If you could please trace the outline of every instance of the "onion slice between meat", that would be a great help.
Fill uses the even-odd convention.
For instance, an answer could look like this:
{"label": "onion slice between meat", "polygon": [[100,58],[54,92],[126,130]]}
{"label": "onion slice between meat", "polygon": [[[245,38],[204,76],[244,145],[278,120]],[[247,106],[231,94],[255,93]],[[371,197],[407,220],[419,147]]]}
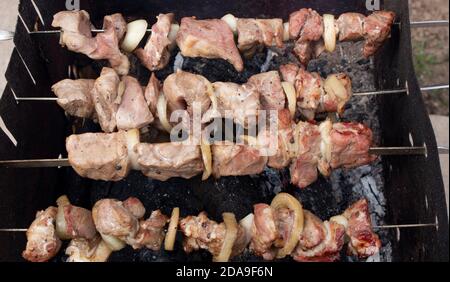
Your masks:
{"label": "onion slice between meat", "polygon": [[279,249],[277,254],[277,258],[283,258],[291,254],[295,247],[296,247],[299,240],[299,237],[303,230],[304,217],[303,213],[303,209],[301,203],[295,198],[289,194],[285,193],[280,193],[272,200],[271,207],[275,210],[282,208],[286,208],[292,211],[294,216],[292,229],[289,238],[285,244],[283,248]]}
{"label": "onion slice between meat", "polygon": [[64,208],[68,205],[70,205],[70,201],[66,195],[63,195],[58,198],[56,202],[58,207],[56,218],[55,226],[56,228],[56,233],[59,238],[63,240],[66,240],[71,239],[71,235],[67,233],[67,224],[64,213]]}
{"label": "onion slice between meat", "polygon": [[169,133],[171,132],[172,128],[172,127],[169,122],[167,116],[167,101],[164,94],[162,93],[160,93],[157,104],[157,111],[160,122],[164,129]]}
{"label": "onion slice between meat", "polygon": [[252,236],[252,227],[254,219],[254,215],[255,214],[251,213],[247,215],[247,216],[240,220],[239,224],[243,229],[245,233],[246,242],[245,245],[247,245],[250,243]]}
{"label": "onion slice between meat", "polygon": [[126,137],[128,154],[128,158],[131,165],[132,169],[137,170],[139,170],[140,167],[138,161],[138,156],[134,150],[135,146],[140,143],[140,133],[138,129],[133,129],[126,132]]}
{"label": "onion slice between meat", "polygon": [[297,100],[295,88],[293,84],[289,82],[284,82],[286,81],[282,82],[282,87],[284,91],[288,101],[288,108],[290,112],[292,117],[294,117],[295,116]]}
{"label": "onion slice between meat", "polygon": [[235,34],[237,34],[237,19],[234,15],[230,14],[227,14],[221,18],[230,28],[233,32]]}
{"label": "onion slice between meat", "polygon": [[285,22],[283,25],[283,41],[288,41],[290,40],[289,27],[289,22]]}
{"label": "onion slice between meat", "polygon": [[211,176],[212,172],[212,157],[211,146],[206,138],[202,136],[200,145],[202,155],[202,159],[205,167],[205,169],[202,176],[202,180],[204,181],[208,179]]}
{"label": "onion slice between meat", "polygon": [[126,247],[126,243],[114,236],[104,234],[100,233],[101,236],[107,247],[112,251],[118,251]]}
{"label": "onion slice between meat", "polygon": [[324,89],[328,95],[334,95],[340,98],[341,99],[346,99],[348,95],[347,94],[347,90],[344,85],[337,77],[335,74],[330,74],[324,82]]}
{"label": "onion slice between meat", "polygon": [[148,27],[148,24],[146,20],[140,19],[142,20],[138,20],[128,23],[127,26],[127,31],[124,39],[121,45],[122,50],[123,50],[130,53],[134,51],[137,47],[145,35]]}
{"label": "onion slice between meat", "polygon": [[330,53],[334,51],[336,47],[336,36],[335,19],[333,15],[328,14],[324,14],[323,17],[324,26],[324,30],[323,37],[325,45],[325,49]]}
{"label": "onion slice between meat", "polygon": [[175,242],[178,225],[180,213],[180,209],[176,206],[172,211],[168,229],[165,238],[164,246],[166,251],[173,251]]}
{"label": "onion slice between meat", "polygon": [[232,213],[223,213],[222,215],[226,228],[226,232],[223,244],[222,245],[220,253],[215,257],[213,259],[214,262],[228,262],[230,258],[235,241],[237,237],[238,229],[238,225],[236,221],[235,215]]}
{"label": "onion slice between meat", "polygon": [[169,30],[168,38],[170,42],[169,49],[170,50],[172,51],[176,46],[176,39],[180,26],[177,24],[172,24],[171,27],[170,32]]}

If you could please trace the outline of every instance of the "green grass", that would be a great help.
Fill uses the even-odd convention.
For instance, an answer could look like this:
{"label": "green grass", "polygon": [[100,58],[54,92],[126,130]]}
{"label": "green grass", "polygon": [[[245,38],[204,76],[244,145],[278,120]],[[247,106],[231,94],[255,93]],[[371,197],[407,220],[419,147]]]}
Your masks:
{"label": "green grass", "polygon": [[431,76],[433,72],[433,65],[437,64],[438,62],[436,57],[432,54],[427,53],[427,43],[425,42],[416,42],[412,45],[414,46],[413,50],[414,54],[414,67],[415,65],[416,74],[421,78],[429,77]]}

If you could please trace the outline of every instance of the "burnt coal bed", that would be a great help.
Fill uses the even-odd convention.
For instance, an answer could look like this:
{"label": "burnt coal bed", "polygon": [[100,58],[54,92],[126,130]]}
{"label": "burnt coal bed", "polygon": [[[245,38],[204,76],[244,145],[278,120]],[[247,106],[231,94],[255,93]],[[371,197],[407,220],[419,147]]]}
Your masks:
{"label": "burnt coal bed", "polygon": [[[66,193],[74,204],[90,208],[101,198],[125,199],[131,196],[138,197],[145,205],[148,213],[158,208],[168,215],[175,206],[180,207],[182,216],[197,214],[205,210],[213,220],[221,221],[222,212],[234,212],[238,220],[251,212],[255,203],[264,202],[269,203],[278,192],[284,191],[295,195],[305,207],[324,219],[341,212],[353,202],[363,197],[368,198],[374,225],[418,223],[440,223],[438,228],[376,230],[382,241],[381,254],[368,259],[374,261],[421,261],[448,260],[448,221],[435,141],[412,67],[407,1],[390,1],[384,8],[396,11],[402,28],[395,27],[391,39],[375,59],[364,59],[361,54],[361,44],[342,43],[334,54],[325,54],[310,63],[307,70],[319,72],[323,76],[338,72],[346,72],[351,77],[354,92],[402,88],[408,81],[409,95],[353,97],[345,113],[339,120],[362,122],[373,130],[376,144],[386,146],[427,145],[427,156],[407,156],[385,157],[371,165],[351,170],[336,170],[329,179],[321,178],[307,189],[301,190],[290,185],[289,171],[268,169],[259,175],[210,179],[204,182],[198,177],[188,180],[174,179],[164,182],[149,179],[138,172],[132,172],[125,180],[118,182],[106,182],[81,179],[71,168],[51,169],[0,169],[0,191],[3,196],[0,206],[0,217],[6,228],[27,227],[34,217],[36,211],[53,204],[59,195]],[[287,20],[289,13],[303,7],[310,7],[322,13],[339,14],[352,11],[368,14],[363,1],[237,1],[210,1],[203,2],[200,7],[192,1],[125,1],[81,1],[81,8],[87,10],[98,27],[104,15],[120,12],[130,20],[142,17],[152,23],[159,12],[174,12],[178,18],[195,15],[199,18],[219,18],[229,12],[239,17],[281,17]],[[54,104],[16,104],[12,91],[6,89],[0,104],[0,113],[11,131],[18,140],[18,147],[13,146],[8,138],[0,136],[0,159],[50,158],[65,155],[64,140],[68,134],[99,131],[99,126],[91,122],[69,118]],[[10,86],[17,96],[52,96],[49,86],[67,76],[67,67],[75,64],[80,72],[98,74],[103,64],[69,52],[59,47],[57,35],[29,36],[19,21],[15,42],[24,60],[31,63],[30,71],[35,75],[36,85],[21,81],[27,71],[20,67],[19,55],[14,52],[6,75]],[[226,61],[186,58],[181,58],[174,49],[169,67],[156,73],[157,77],[163,81],[176,68],[203,75],[211,81],[228,81],[243,83],[252,75],[262,71],[277,70],[281,64],[297,60],[291,53],[292,45],[283,49],[264,49],[245,63],[245,71],[239,74]],[[182,249],[182,237],[178,235],[175,252],[125,249],[112,255],[109,261],[211,261],[210,255],[204,251],[186,255]],[[26,238],[24,234],[0,234],[0,241],[5,247],[0,249],[0,260],[20,261]],[[64,5],[46,1],[35,1],[43,13],[42,17],[47,25],[38,28],[47,29],[54,13],[64,9]],[[21,1],[20,11],[26,25],[34,26],[35,13],[28,1]],[[150,75],[132,55],[132,75],[138,78],[143,85],[147,83]],[[262,260],[248,253],[244,253],[233,261],[258,261]],[[65,261],[63,251],[53,261]],[[350,261],[343,250],[342,261]]]}

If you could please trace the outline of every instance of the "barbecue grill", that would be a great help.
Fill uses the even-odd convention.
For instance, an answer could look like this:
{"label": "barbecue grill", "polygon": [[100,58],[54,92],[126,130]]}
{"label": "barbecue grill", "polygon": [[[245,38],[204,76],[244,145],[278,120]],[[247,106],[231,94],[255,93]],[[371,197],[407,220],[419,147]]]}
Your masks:
{"label": "barbecue grill", "polygon": [[[267,169],[258,176],[226,177],[204,182],[198,177],[190,180],[172,179],[166,182],[151,180],[137,173],[131,173],[129,177],[117,183],[87,180],[80,177],[70,168],[0,168],[0,221],[4,229],[25,228],[34,219],[36,211],[53,204],[59,195],[66,193],[74,204],[90,208],[101,198],[115,198],[123,200],[132,195],[142,200],[148,210],[160,209],[167,215],[175,205],[181,208],[182,215],[196,214],[204,209],[214,220],[220,220],[222,212],[231,211],[240,219],[250,212],[254,203],[270,202],[276,193],[283,191],[289,192],[301,200],[304,206],[324,219],[338,213],[355,200],[363,196],[368,198],[375,226],[394,227],[377,229],[383,244],[380,255],[371,259],[377,261],[448,261],[448,223],[446,203],[438,156],[439,151],[415,75],[411,57],[410,26],[407,1],[384,1],[383,9],[395,11],[398,24],[392,29],[392,37],[374,59],[362,59],[357,51],[360,46],[346,43],[339,46],[335,54],[328,54],[310,62],[308,69],[325,75],[342,70],[351,76],[356,91],[366,94],[354,97],[342,119],[363,122],[373,129],[376,142],[384,146],[397,147],[415,147],[415,151],[405,148],[402,155],[384,156],[375,164],[349,171],[341,170],[334,172],[329,180],[322,178],[306,190],[299,190],[289,184],[289,172]],[[0,102],[0,114],[11,135],[0,134],[0,160],[51,159],[63,158],[67,155],[64,144],[65,138],[75,130],[79,133],[99,130],[97,125],[91,122],[68,118],[55,102],[49,86],[64,78],[74,78],[75,72],[90,64],[98,72],[103,65],[59,47],[59,36],[54,34],[33,34],[34,30],[49,30],[53,14],[66,9],[65,1],[22,0],[19,7],[19,18],[14,37],[15,48],[5,75],[8,83]],[[228,12],[240,17],[279,17],[287,19],[290,12],[303,7],[309,7],[321,13],[339,14],[351,11],[367,14],[366,1],[354,0],[344,1],[223,1],[209,0],[198,4],[194,1],[102,1],[82,0],[80,8],[89,12],[96,26],[100,26],[104,15],[120,12],[129,20],[143,18],[150,22],[160,13],[174,12],[178,19],[185,16],[196,16],[200,18],[219,18]],[[245,71],[239,74],[221,60],[212,60],[185,58],[182,65],[184,70],[201,74],[213,81],[245,82],[249,76],[260,72],[263,65],[269,69],[275,69],[290,58],[277,57],[267,60],[268,53],[262,52],[246,62]],[[172,253],[146,250],[134,251],[129,247],[112,255],[110,261],[209,261],[210,257],[205,251],[187,255],[180,249],[182,238],[178,238],[176,251]],[[23,261],[20,255],[27,241],[24,232],[0,232],[0,261]],[[139,66],[132,66],[132,74],[146,84],[150,73]],[[173,53],[170,65],[156,74],[163,79],[172,72],[175,58]],[[239,261],[257,261],[261,259],[247,253],[235,259]],[[406,224],[415,224],[410,228],[395,228]],[[61,255],[53,260],[63,261],[65,256]],[[348,260],[343,253],[342,260]]]}

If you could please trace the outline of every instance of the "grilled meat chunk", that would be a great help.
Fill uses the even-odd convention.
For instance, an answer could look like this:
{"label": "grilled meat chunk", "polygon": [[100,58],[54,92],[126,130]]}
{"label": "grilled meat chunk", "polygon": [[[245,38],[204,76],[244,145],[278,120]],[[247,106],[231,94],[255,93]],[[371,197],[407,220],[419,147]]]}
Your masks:
{"label": "grilled meat chunk", "polygon": [[[318,73],[310,73],[301,68],[298,73],[296,77],[295,85],[297,100],[297,106],[303,111],[302,113],[310,120],[314,118],[314,114],[317,110],[320,105],[322,98],[324,95],[323,80]],[[307,112],[311,113],[311,116],[308,115]]]}
{"label": "grilled meat chunk", "polygon": [[247,56],[253,55],[257,48],[264,46],[269,47],[275,46],[280,48],[283,47],[283,23],[282,19],[250,19],[252,18],[245,19],[241,18],[237,20],[238,46],[239,50]]}
{"label": "grilled meat chunk", "polygon": [[26,232],[27,240],[26,248],[22,254],[23,258],[32,262],[44,262],[49,260],[55,256],[61,247],[61,240],[57,237],[55,227],[57,208],[53,207],[49,207],[44,211],[40,211],[36,214],[36,218]]}
{"label": "grilled meat chunk", "polygon": [[299,71],[299,67],[297,65],[290,63],[289,64],[281,65],[280,68],[280,72],[283,80],[292,84],[295,84],[297,75]]}
{"label": "grilled meat chunk", "polygon": [[358,41],[364,39],[364,26],[365,16],[361,14],[357,13],[345,13],[340,15],[336,22],[339,32],[339,41]]}
{"label": "grilled meat chunk", "polygon": [[285,108],[286,98],[283,90],[281,84],[281,80],[278,71],[271,71],[264,73],[253,75],[248,81],[248,83],[254,86],[260,94],[260,98],[261,108],[264,110],[281,110]]}
{"label": "grilled meat chunk", "polygon": [[129,239],[128,242],[134,249],[139,249],[145,247],[154,251],[159,251],[162,243],[165,237],[165,233],[164,228],[168,220],[168,217],[162,214],[160,210],[156,210],[151,213],[150,217],[146,220],[141,220],[139,230],[134,238]]}
{"label": "grilled meat chunk", "polygon": [[91,211],[88,210],[81,207],[75,206],[69,203],[63,203],[58,202],[58,207],[62,208],[65,224],[65,230],[62,231],[67,235],[68,238],[60,238],[63,239],[73,239],[78,238],[93,239],[97,233],[92,217]]}
{"label": "grilled meat chunk", "polygon": [[140,48],[135,51],[142,64],[151,71],[154,71],[162,69],[167,65],[170,59],[170,54],[169,47],[172,43],[169,38],[169,34],[171,30],[171,27],[174,22],[174,16],[173,12],[168,14],[160,14],[157,18],[157,22],[151,27],[152,33],[145,46],[144,49]]}
{"label": "grilled meat chunk", "polygon": [[282,169],[286,167],[290,164],[292,158],[290,152],[291,152],[294,140],[294,129],[295,125],[292,120],[291,115],[288,109],[284,109],[279,111],[278,112],[278,128],[274,130],[270,128],[262,129],[258,136],[258,144],[261,146],[260,151],[265,149],[265,156],[268,156],[268,166],[276,169]]}
{"label": "grilled meat chunk", "polygon": [[116,120],[116,115],[120,105],[121,101],[121,97],[118,92],[118,87],[120,82],[120,78],[114,70],[110,68],[103,68],[101,72],[100,76],[95,82],[94,87],[92,91],[92,95],[98,119],[102,129],[105,132],[113,132],[116,128],[117,125]]}
{"label": "grilled meat chunk", "polygon": [[170,178],[175,177],[181,177],[187,179],[194,177],[203,171],[203,163],[201,153],[199,146],[189,145],[179,142],[171,142],[173,143],[149,144],[138,144],[135,148],[135,150],[138,155],[138,162],[141,167],[143,173],[147,176],[161,181],[165,181]]}
{"label": "grilled meat chunk", "polygon": [[324,90],[324,94],[321,100],[320,106],[317,108],[316,112],[335,112],[339,114],[343,113],[345,109],[345,106],[348,102],[352,96],[352,84],[350,78],[346,74],[342,73],[332,74],[327,78],[330,79],[333,75],[342,86],[345,91],[341,92],[340,90],[336,90],[333,86],[330,87],[329,88],[325,81]]}
{"label": "grilled meat chunk", "polygon": [[206,212],[202,212],[197,216],[191,216],[181,219],[180,224],[180,230],[186,238],[183,242],[183,248],[186,253],[190,253],[197,250],[202,249],[208,250],[213,256],[217,256],[220,252],[226,233],[226,228],[224,223],[218,223],[208,218]]}
{"label": "grilled meat chunk", "polygon": [[132,215],[138,219],[140,219],[144,217],[146,211],[144,206],[142,202],[137,198],[133,197],[130,197],[123,201],[123,206],[132,213]]}
{"label": "grilled meat chunk", "polygon": [[106,244],[98,234],[95,237],[89,240],[82,238],[72,239],[66,249],[65,254],[68,255],[66,262],[106,262],[112,252]]}
{"label": "grilled meat chunk", "polygon": [[195,102],[200,107],[199,109],[204,114],[209,108],[212,100],[209,98],[211,90],[211,84],[205,77],[187,72],[181,71],[177,71],[177,72],[168,76],[164,82],[163,88],[163,92],[166,97],[170,111],[181,110],[187,110],[187,111],[191,117],[193,114]]}
{"label": "grilled meat chunk", "polygon": [[233,119],[235,123],[239,124],[246,128],[253,126],[257,122],[258,112],[260,109],[260,94],[253,85],[243,84],[245,85],[239,85],[234,83],[216,82],[213,85],[214,93],[218,101],[218,110],[223,117]]}
{"label": "grilled meat chunk", "polygon": [[157,78],[153,72],[148,83],[148,84],[146,88],[145,87],[145,91],[144,95],[148,106],[150,110],[154,117],[157,117],[157,104],[161,89],[162,89],[160,81]]}
{"label": "grilled meat chunk", "polygon": [[73,135],[67,138],[66,143],[66,147],[68,154],[69,161],[74,170],[81,176],[96,180],[115,181],[123,179],[128,173],[130,169],[125,132],[121,132],[107,134],[103,133],[89,133],[78,135]]}
{"label": "grilled meat chunk", "polygon": [[192,57],[201,57],[213,59],[216,58],[220,58],[226,60],[232,64],[238,72],[243,71],[243,61],[235,44],[233,32],[227,24],[223,21],[218,19],[202,20],[197,20],[191,17],[186,17],[181,20],[180,28],[177,37],[177,43],[183,56]]}
{"label": "grilled meat chunk", "polygon": [[266,260],[272,260],[275,258],[276,252],[272,247],[274,243],[279,237],[279,235],[275,218],[274,212],[270,206],[266,204],[256,204],[254,207],[254,219],[252,227],[252,237],[250,245],[250,248],[256,255],[261,256]]}
{"label": "grilled meat chunk", "polygon": [[122,83],[124,83],[124,92],[121,99],[121,102],[116,114],[116,120],[118,130],[123,130],[138,129],[144,127],[153,122],[154,118],[149,108],[145,99],[143,90],[137,79],[129,76],[123,77]]}
{"label": "grilled meat chunk", "polygon": [[113,236],[121,240],[126,241],[135,237],[139,229],[139,219],[134,216],[133,213],[124,206],[123,202],[112,199],[103,199],[96,202],[92,210],[92,214],[95,225],[99,233],[106,235]]}
{"label": "grilled meat chunk", "polygon": [[52,86],[52,90],[57,97],[58,97],[57,101],[58,105],[64,109],[67,113],[73,116],[83,118],[92,118],[94,114],[94,103],[92,97],[91,92],[94,86],[94,80],[88,79],[82,79],[74,80],[66,79],[57,83]]}
{"label": "grilled meat chunk", "polygon": [[355,203],[346,210],[343,215],[348,221],[348,226],[346,229],[347,236],[350,238],[350,242],[348,246],[348,253],[359,257],[360,258],[366,258],[375,254],[378,253],[381,246],[381,242],[379,238],[372,230],[372,224],[368,207],[368,203],[366,199],[362,199]]}
{"label": "grilled meat chunk", "polygon": [[365,43],[363,53],[365,57],[369,57],[375,54],[382,45],[390,35],[391,28],[394,22],[395,18],[395,13],[390,11],[377,11],[365,18],[364,25]]}
{"label": "grilled meat chunk", "polygon": [[116,14],[105,17],[103,25],[105,32],[97,34],[95,38],[92,37],[91,30],[92,26],[88,12],[83,11],[63,11],[56,14],[53,21],[52,26],[61,28],[61,45],[66,46],[71,51],[84,54],[92,59],[98,60],[103,59],[107,59],[111,65],[119,74],[124,75],[128,73],[130,65],[128,57],[121,53],[119,49],[119,43],[124,35],[126,28],[126,22],[120,14]]}
{"label": "grilled meat chunk", "polygon": [[298,140],[297,157],[290,166],[291,182],[301,188],[305,188],[317,180],[318,176],[317,168],[321,153],[320,147],[321,143],[321,135],[318,126],[305,122],[300,122],[297,126],[295,134]]}
{"label": "grilled meat chunk", "polygon": [[258,174],[262,172],[267,162],[267,157],[261,156],[260,151],[256,148],[246,145],[233,143],[228,141],[224,141],[220,142],[217,142],[212,145],[213,165],[213,175],[217,178],[224,176],[234,176]]}
{"label": "grilled meat chunk", "polygon": [[372,144],[372,131],[367,127],[358,123],[334,123],[330,134],[331,142],[331,155],[330,166],[332,169],[343,168],[353,168],[371,163],[372,162],[377,159],[377,156],[369,154],[370,148]]}

